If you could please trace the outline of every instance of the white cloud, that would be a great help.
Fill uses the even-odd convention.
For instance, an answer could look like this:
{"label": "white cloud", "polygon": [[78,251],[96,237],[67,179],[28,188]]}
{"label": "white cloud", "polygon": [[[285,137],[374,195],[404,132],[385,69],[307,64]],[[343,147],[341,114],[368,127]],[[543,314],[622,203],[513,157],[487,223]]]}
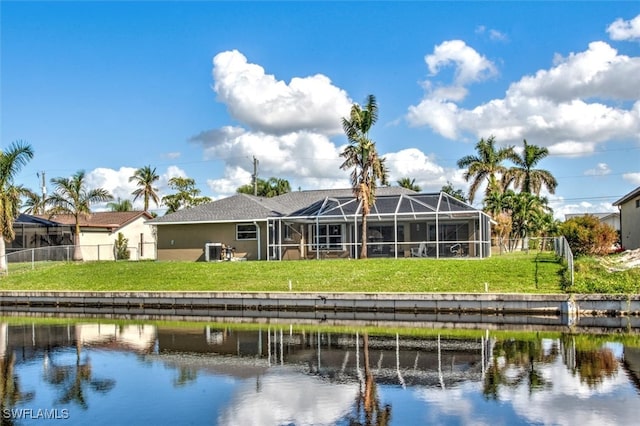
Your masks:
{"label": "white cloud", "polygon": [[636,185],[640,185],[640,172],[635,172],[637,173],[627,173],[623,174],[623,179],[631,183]]}
{"label": "white cloud", "polygon": [[607,175],[611,173],[611,170],[609,166],[605,163],[598,163],[595,168],[590,169],[586,170],[584,174],[588,176],[602,176]]}
{"label": "white cloud", "polygon": [[607,28],[607,32],[612,40],[640,40],[640,14],[634,18],[627,21],[619,18],[615,21]]}
{"label": "white cloud", "polygon": [[432,76],[437,75],[442,68],[455,64],[455,71],[454,84],[457,86],[463,86],[470,83],[483,80],[491,76],[495,75],[497,71],[493,63],[469,46],[462,40],[452,40],[446,41],[435,47],[433,54],[425,56],[425,61]]}
{"label": "white cloud", "polygon": [[504,41],[508,40],[508,39],[507,35],[497,30],[493,29],[492,28],[489,32],[490,39],[493,40],[500,41]]}
{"label": "white cloud", "polygon": [[[327,77],[294,78],[287,84],[266,73],[261,66],[248,63],[246,58],[237,51],[219,53],[214,59],[214,86],[219,100],[225,103],[238,124],[205,131],[193,136],[190,141],[201,146],[205,159],[222,161],[224,165],[224,176],[206,181],[214,199],[233,194],[238,187],[250,182],[253,171],[253,156],[258,159],[258,177],[266,179],[272,176],[287,179],[293,189],[345,188],[350,186],[349,171],[339,170],[343,160],[339,155],[345,147],[336,145],[330,138],[337,133],[341,133],[341,117],[347,116],[352,104],[344,91],[332,85]],[[446,170],[417,149],[381,154],[386,157],[391,173],[392,182],[408,173],[424,188],[437,190],[449,180],[457,179],[458,170]],[[488,69],[485,64],[462,46],[457,46],[453,55],[455,61],[464,64],[463,82],[478,79]],[[465,87],[439,87],[433,93],[439,96],[461,100],[466,94]],[[436,68],[445,65],[445,52],[434,64]]]}
{"label": "white cloud", "polygon": [[476,28],[475,33],[478,34],[483,34],[487,33],[489,34],[489,38],[494,41],[507,41],[508,39],[507,35],[500,31],[495,29],[487,29],[485,25],[481,25],[477,27]]}
{"label": "white cloud", "polygon": [[[466,132],[477,138],[495,134],[498,143],[505,144],[519,143],[525,138],[533,143],[548,147],[551,153],[558,155],[584,155],[593,152],[598,144],[611,139],[635,138],[640,131],[640,81],[640,58],[621,55],[605,42],[593,42],[585,52],[572,53],[566,57],[557,56],[553,67],[522,78],[509,86],[503,99],[494,99],[470,109],[461,108],[457,103],[462,98],[439,96],[443,91],[433,90],[433,81],[425,84],[425,97],[419,104],[409,107],[406,117],[410,124],[418,126],[426,125],[448,139],[456,139]],[[438,70],[437,61],[428,66],[430,71]],[[455,63],[461,70],[474,68]],[[615,105],[606,102],[615,100]],[[624,105],[634,102],[629,108]],[[455,81],[466,81],[457,77]]]}
{"label": "white cloud", "polygon": [[181,155],[181,153],[179,152],[169,152],[164,155],[166,158],[174,160],[179,158]]}
{"label": "white cloud", "polygon": [[241,186],[250,183],[252,173],[238,166],[226,166],[224,172],[224,177],[217,179],[207,179],[207,185],[214,194],[217,194],[215,198],[219,198],[221,194],[228,195],[235,193],[236,189]]}
{"label": "white cloud", "polygon": [[[115,200],[119,199],[123,200],[128,199],[132,201],[134,208],[140,209],[144,206],[141,198],[133,202],[133,197],[131,193],[137,188],[134,182],[129,182],[129,177],[133,175],[136,169],[132,167],[122,167],[118,170],[107,168],[97,168],[91,171],[87,172],[86,177],[87,188],[103,188],[110,192]],[[165,173],[161,174],[157,185],[160,198],[167,193],[167,183],[170,178],[178,176],[182,177],[186,177],[186,173],[181,169],[176,166],[169,166]],[[94,207],[96,211],[102,210],[106,210],[106,203]],[[152,203],[150,209],[153,210],[156,206]]]}
{"label": "white cloud", "polygon": [[569,202],[562,197],[549,196],[549,206],[553,209],[554,217],[559,220],[565,220],[565,216],[568,214],[604,213],[609,212],[618,212],[617,208],[612,205],[612,202],[606,202],[592,203],[587,201],[575,202]]}
{"label": "white cloud", "polygon": [[274,75],[266,74],[263,67],[248,62],[246,57],[236,50],[218,53],[213,60],[213,68],[214,88],[219,100],[226,104],[231,115],[255,131],[278,134],[304,130],[326,134],[337,134],[341,132],[341,117],[347,116],[352,104],[345,91],[333,85],[328,77],[318,73],[313,76],[292,78],[289,83],[276,79]]}
{"label": "white cloud", "polygon": [[122,167],[117,170],[106,168],[97,168],[91,171],[86,174],[86,182],[87,188],[102,188],[106,190],[113,196],[115,200],[119,199],[123,200],[128,199],[132,200],[131,192],[136,188],[135,183],[129,181],[129,177],[133,175],[136,169],[131,167]]}
{"label": "white cloud", "polygon": [[461,179],[461,174],[459,169],[446,169],[439,165],[431,158],[418,149],[411,148],[392,153],[385,154],[386,161],[390,174],[389,179],[391,184],[395,185],[397,180],[406,177],[416,180],[416,184],[420,186],[424,192],[432,192],[439,191],[448,181],[452,181],[460,186],[467,184]]}

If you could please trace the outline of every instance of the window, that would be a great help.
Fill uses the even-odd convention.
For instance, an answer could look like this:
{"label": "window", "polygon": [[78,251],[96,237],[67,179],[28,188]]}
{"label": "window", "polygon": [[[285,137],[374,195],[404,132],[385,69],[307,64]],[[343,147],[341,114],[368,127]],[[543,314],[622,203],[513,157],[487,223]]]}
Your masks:
{"label": "window", "polygon": [[636,202],[636,208],[640,208],[640,199],[637,199]]}
{"label": "window", "polygon": [[[439,241],[465,241],[469,239],[469,233],[468,224],[464,223],[465,224],[440,224],[439,227],[440,232],[438,236]],[[429,233],[430,237],[430,241],[435,241],[435,225],[430,225]]]}
{"label": "window", "polygon": [[257,232],[256,225],[252,224],[236,224],[236,240],[257,240]]}
{"label": "window", "polygon": [[328,250],[344,250],[343,244],[343,225],[337,224],[322,224],[317,229],[315,225],[311,225],[313,236],[313,249]]}

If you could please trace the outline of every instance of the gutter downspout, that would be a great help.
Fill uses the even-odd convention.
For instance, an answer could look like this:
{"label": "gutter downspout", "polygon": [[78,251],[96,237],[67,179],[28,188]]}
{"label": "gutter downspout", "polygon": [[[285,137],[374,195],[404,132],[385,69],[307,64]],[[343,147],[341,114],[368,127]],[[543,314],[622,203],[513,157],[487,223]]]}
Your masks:
{"label": "gutter downspout", "polygon": [[257,242],[257,259],[260,260],[261,260],[261,233],[259,225],[256,220],[252,223],[256,226]]}

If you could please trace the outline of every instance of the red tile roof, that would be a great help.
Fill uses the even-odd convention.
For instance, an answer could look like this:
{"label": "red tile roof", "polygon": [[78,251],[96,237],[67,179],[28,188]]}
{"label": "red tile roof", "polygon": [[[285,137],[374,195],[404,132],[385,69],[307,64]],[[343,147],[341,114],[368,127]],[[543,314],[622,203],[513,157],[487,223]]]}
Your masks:
{"label": "red tile roof", "polygon": [[[139,218],[139,217],[143,217],[146,219],[151,219],[152,217],[148,212],[138,211],[131,211],[127,212],[94,212],[86,216],[80,216],[80,226],[87,228],[95,228],[118,229]],[[40,215],[39,217],[59,223],[67,225],[75,225],[75,216],[68,214],[59,214],[50,216],[46,215]]]}

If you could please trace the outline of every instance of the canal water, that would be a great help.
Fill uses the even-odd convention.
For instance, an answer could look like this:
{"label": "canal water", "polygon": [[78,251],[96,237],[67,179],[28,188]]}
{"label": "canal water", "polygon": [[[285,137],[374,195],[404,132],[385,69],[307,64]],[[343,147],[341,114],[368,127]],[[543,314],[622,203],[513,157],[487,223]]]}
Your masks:
{"label": "canal water", "polygon": [[115,425],[516,425],[535,424],[564,425],[633,425],[640,420],[640,335],[635,331],[596,334],[549,331],[442,330],[413,328],[316,327],[310,325],[154,322],[126,322],[103,320],[40,320],[0,318],[0,424]]}

